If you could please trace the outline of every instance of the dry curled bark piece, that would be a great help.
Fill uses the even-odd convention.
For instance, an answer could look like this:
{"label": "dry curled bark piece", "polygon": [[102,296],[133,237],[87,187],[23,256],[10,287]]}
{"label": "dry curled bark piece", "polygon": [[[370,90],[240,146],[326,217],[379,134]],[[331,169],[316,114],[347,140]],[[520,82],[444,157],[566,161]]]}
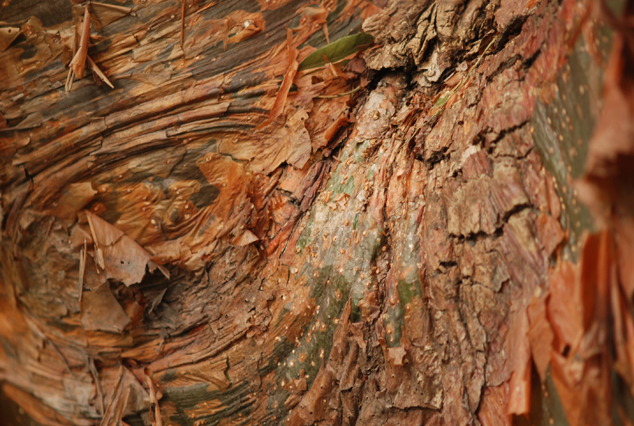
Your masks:
{"label": "dry curled bark piece", "polygon": [[134,15],[133,9],[128,7],[92,1],[88,3],[91,13],[92,22],[98,32],[100,31],[105,27],[114,22],[130,14]]}
{"label": "dry curled bark piece", "polygon": [[287,97],[298,69],[299,64],[297,60],[298,54],[299,53],[293,42],[293,34],[291,29],[287,27],[287,54],[288,68],[284,77],[282,84],[279,89],[268,118],[266,121],[259,125],[259,129],[267,126],[274,122],[282,113],[286,104]]}
{"label": "dry curled bark piece", "polygon": [[114,87],[112,84],[105,75],[88,55],[87,57],[86,57],[90,67],[94,74],[96,79],[98,78],[99,79],[105,83],[111,88],[114,89]]}
{"label": "dry curled bark piece", "polygon": [[78,49],[69,65],[76,77],[80,79],[83,78],[85,67],[90,36],[90,14],[88,8],[85,8],[80,32],[79,45]]}
{"label": "dry curled bark piece", "polygon": [[83,329],[87,331],[102,331],[116,333],[121,333],[130,322],[130,319],[123,310],[118,302],[113,295],[108,284],[106,283],[92,291],[84,292],[81,301],[81,324]]}
{"label": "dry curled bark piece", "polygon": [[21,32],[20,28],[14,27],[4,27],[0,29],[0,52],[5,51],[20,34]]}
{"label": "dry curled bark piece", "polygon": [[104,282],[107,279],[114,279],[128,286],[141,282],[145,274],[146,267],[152,272],[158,269],[169,279],[169,271],[152,260],[152,256],[131,238],[118,229],[89,211],[85,211],[91,230],[93,244],[95,248],[94,254],[97,265],[102,269]]}
{"label": "dry curled bark piece", "polygon": [[[578,61],[597,71],[596,65],[567,50],[568,34],[577,22],[575,2],[392,2],[366,25],[379,42],[348,63],[292,73],[295,64],[323,46],[325,30],[334,41],[358,32],[362,18],[377,12],[377,6],[355,0],[319,3],[280,0],[242,5],[240,0],[197,1],[179,48],[182,2],[159,0],[138,6],[136,19],[124,18],[104,29],[89,55],[117,84],[117,91],[83,83],[67,96],[57,84],[62,67],[78,53],[62,50],[72,34],[68,16],[22,26],[27,41],[18,40],[3,52],[0,105],[8,127],[1,130],[0,183],[3,220],[0,247],[0,377],[41,401],[40,415],[50,406],[72,424],[103,422],[213,424],[258,423],[399,425],[509,424],[509,411],[531,414],[529,393],[533,360],[542,376],[549,370],[573,420],[591,415],[570,404],[578,396],[579,367],[588,368],[588,391],[608,395],[603,342],[607,293],[622,313],[628,309],[602,275],[610,257],[601,242],[583,256],[602,253],[601,274],[589,267],[583,282],[574,265],[563,264],[578,249],[570,173],[569,126],[592,123],[591,102],[598,98],[591,75],[573,68]],[[619,373],[628,378],[629,322],[619,318]],[[584,403],[602,414],[607,397],[587,397]],[[171,276],[145,274],[152,261],[169,269]],[[601,309],[573,310],[594,300]],[[255,127],[274,113],[275,118],[265,129]],[[600,274],[602,292],[591,291]]]}

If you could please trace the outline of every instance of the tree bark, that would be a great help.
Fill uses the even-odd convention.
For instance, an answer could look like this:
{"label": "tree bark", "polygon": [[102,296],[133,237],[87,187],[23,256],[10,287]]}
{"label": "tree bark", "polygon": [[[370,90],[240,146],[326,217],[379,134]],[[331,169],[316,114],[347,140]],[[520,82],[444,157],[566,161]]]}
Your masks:
{"label": "tree bark", "polygon": [[[615,232],[613,217],[603,216],[611,231],[585,236],[594,225],[572,182],[586,175],[581,195],[590,200],[601,175],[592,165],[602,151],[587,148],[602,104],[602,83],[612,35],[600,21],[600,3],[543,0],[455,1],[266,0],[217,2],[145,0],[110,1],[117,8],[58,0],[40,3],[7,0],[0,8],[0,20],[5,22],[0,66],[1,238],[0,251],[0,373],[7,407],[14,403],[38,424],[248,424],[470,425],[547,424],[617,424],[627,418],[634,355],[627,267],[628,234]],[[94,67],[80,79],[68,77],[68,66],[88,42],[87,55],[105,76],[99,78]],[[372,46],[340,46],[340,62],[331,42],[362,31],[375,37]],[[611,61],[627,49],[628,38],[620,32]],[[316,49],[319,65],[307,69],[308,58]],[[7,409],[7,422],[17,421],[16,409]],[[80,36],[89,15],[90,39]],[[595,206],[614,206],[615,201],[602,199]]]}

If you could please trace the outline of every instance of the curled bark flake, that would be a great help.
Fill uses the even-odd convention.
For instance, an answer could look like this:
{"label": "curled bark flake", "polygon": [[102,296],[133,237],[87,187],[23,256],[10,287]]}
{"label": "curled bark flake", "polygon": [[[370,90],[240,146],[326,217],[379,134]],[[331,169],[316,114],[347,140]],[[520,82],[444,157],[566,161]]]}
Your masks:
{"label": "curled bark flake", "polygon": [[98,373],[96,368],[94,362],[93,358],[89,358],[88,365],[89,370],[94,380],[97,391],[97,396],[99,400],[100,408],[100,414],[103,416],[105,413],[105,408],[104,397],[100,382]]}
{"label": "curled bark flake", "polygon": [[80,320],[82,328],[87,331],[103,331],[113,333],[122,333],[131,321],[121,306],[112,293],[107,282],[95,290],[85,292],[82,298],[81,309],[81,316]]}
{"label": "curled bark flake", "polygon": [[259,240],[259,238],[249,230],[245,230],[241,235],[235,238],[232,242],[232,244],[239,246],[245,246],[250,244]]}
{"label": "curled bark flake", "polygon": [[[540,297],[535,297],[528,308],[528,314],[530,321],[529,335],[532,357],[536,367],[542,383],[546,382],[546,374],[551,355],[554,334],[547,317],[547,303],[546,305],[547,293]],[[541,294],[541,287],[538,292]]]}
{"label": "curled bark flake", "polygon": [[169,270],[153,261],[150,254],[122,231],[90,212],[85,211],[90,227],[94,245],[95,261],[104,272],[104,279],[112,278],[123,283],[127,286],[140,282],[145,274],[146,265],[151,272],[158,269],[169,279]]}
{"label": "curled bark flake", "polygon": [[93,241],[94,253],[95,262],[97,267],[97,273],[100,273],[99,267],[103,271],[105,268],[105,264],[103,256],[103,252],[99,246],[99,242],[93,221],[93,216],[91,212],[86,214],[90,229]]}
{"label": "curled bark flake", "polygon": [[[66,93],[71,92],[73,82],[75,77],[73,69],[70,66],[69,68],[65,85],[65,89]],[[71,43],[72,43],[72,55],[73,59],[77,53],[79,46],[77,34],[77,28],[75,27],[73,32],[72,39]]]}
{"label": "curled bark flake", "polygon": [[20,28],[12,27],[5,27],[0,29],[0,53],[6,50],[20,34],[21,32]]}
{"label": "curled bark flake", "polygon": [[231,44],[237,43],[247,39],[259,33],[264,29],[265,25],[265,21],[258,14],[254,14],[253,19],[248,19],[244,21],[239,32],[229,39],[228,43]]}
{"label": "curled bark flake", "polygon": [[106,83],[110,88],[114,89],[114,87],[107,77],[105,75],[95,63],[88,55],[87,57],[86,57],[91,69],[96,77],[97,77],[102,81]]}
{"label": "curled bark flake", "polygon": [[99,31],[106,26],[128,15],[129,14],[133,16],[135,15],[132,8],[91,1],[89,4],[92,14],[92,21],[97,31]]}
{"label": "curled bark flake", "polygon": [[299,63],[297,62],[298,52],[297,48],[293,46],[293,38],[291,29],[287,27],[287,49],[289,65],[282,84],[279,90],[272,108],[270,112],[269,117],[265,122],[258,126],[259,129],[267,126],[273,122],[278,117],[282,114],[294,78],[298,70]]}
{"label": "curled bark flake", "polygon": [[82,78],[84,73],[90,36],[90,14],[88,8],[85,9],[82,26],[81,27],[81,35],[78,49],[69,66],[73,71],[75,76],[80,79]]}

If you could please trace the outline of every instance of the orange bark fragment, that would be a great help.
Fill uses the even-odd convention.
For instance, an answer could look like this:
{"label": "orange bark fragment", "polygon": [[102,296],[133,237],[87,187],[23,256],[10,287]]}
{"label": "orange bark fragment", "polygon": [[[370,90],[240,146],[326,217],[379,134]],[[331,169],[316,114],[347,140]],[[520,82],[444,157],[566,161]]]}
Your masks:
{"label": "orange bark fragment", "polygon": [[76,77],[81,79],[84,73],[87,55],[90,31],[90,14],[87,7],[85,10],[81,30],[81,34],[79,48],[72,60],[69,66],[73,71]]}
{"label": "orange bark fragment", "polygon": [[116,333],[122,333],[128,324],[130,324],[130,319],[126,314],[119,303],[113,295],[107,282],[93,291],[84,292],[81,303],[81,324],[83,329],[89,331],[102,331]]}
{"label": "orange bark fragment", "polygon": [[563,352],[566,345],[572,346],[581,339],[583,333],[582,314],[579,291],[577,284],[577,269],[572,265],[568,263],[562,263],[550,277],[550,287],[549,285],[550,298],[548,302],[548,316],[556,338],[554,344],[556,349],[559,353]]}
{"label": "orange bark fragment", "polygon": [[529,332],[529,322],[527,312],[518,312],[511,320],[511,329],[514,336],[516,337],[511,348],[511,360],[512,360],[508,410],[508,414],[513,414],[520,415],[529,413],[530,409],[531,381],[531,362]]}
{"label": "orange bark fragment", "polygon": [[[557,343],[551,354],[550,364],[552,377],[570,425],[577,426],[588,424],[611,424],[611,377],[613,366],[606,339],[608,335],[608,310],[611,302],[615,314],[620,316],[621,309],[615,298],[614,261],[612,236],[608,230],[587,237],[583,249],[579,275],[575,274],[572,266],[565,264],[551,279],[551,296],[549,302],[549,312],[553,328],[557,337]],[[617,350],[623,372],[629,367],[623,346]],[[617,345],[625,340],[623,327],[619,325],[615,330],[615,338]]]}
{"label": "orange bark fragment", "polygon": [[86,56],[87,59],[91,69],[96,76],[105,83],[111,88],[114,89],[114,87],[107,77],[105,75],[95,63],[89,56]]}
{"label": "orange bark fragment", "polygon": [[20,28],[14,27],[6,27],[4,28],[0,28],[0,52],[5,51],[11,44],[21,33]]}
{"label": "orange bark fragment", "polygon": [[99,31],[106,26],[130,14],[134,14],[132,8],[91,1],[89,5],[91,12],[91,21],[97,31]]}
{"label": "orange bark fragment", "polygon": [[282,114],[294,78],[297,72],[299,64],[297,60],[298,54],[297,48],[293,46],[292,30],[287,27],[287,47],[289,67],[286,73],[282,84],[279,90],[268,118],[265,122],[258,126],[259,129],[269,125],[278,117]]}
{"label": "orange bark fragment", "polygon": [[169,271],[151,260],[152,256],[131,238],[114,226],[88,211],[85,211],[90,225],[94,247],[95,261],[104,271],[104,279],[112,278],[123,283],[127,286],[140,282],[145,274],[145,269],[147,265],[151,273],[158,268],[165,276],[169,278]]}
{"label": "orange bark fragment", "polygon": [[554,338],[554,334],[547,317],[546,296],[534,298],[528,308],[528,314],[530,321],[529,335],[532,357],[542,382],[546,381],[546,374],[551,355],[552,345]]}
{"label": "orange bark fragment", "polygon": [[632,312],[632,307],[623,296],[617,284],[611,285],[611,295],[615,356],[614,369],[620,375],[630,388],[630,392],[634,393],[634,320],[628,312]]}

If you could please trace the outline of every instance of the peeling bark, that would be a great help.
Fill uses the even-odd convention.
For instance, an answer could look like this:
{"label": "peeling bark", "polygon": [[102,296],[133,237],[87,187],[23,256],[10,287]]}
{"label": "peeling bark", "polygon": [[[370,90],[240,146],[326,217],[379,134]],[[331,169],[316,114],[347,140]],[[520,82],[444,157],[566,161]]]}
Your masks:
{"label": "peeling bark", "polygon": [[[2,238],[0,244],[0,374],[5,394],[39,424],[217,424],[508,425],[525,419],[544,425],[551,416],[571,424],[611,422],[609,350],[606,322],[611,311],[627,312],[632,302],[626,238],[617,242],[623,291],[609,283],[613,244],[610,234],[581,238],[592,224],[571,183],[581,175],[600,100],[603,63],[610,40],[589,5],[572,1],[324,1],[318,4],[299,0],[192,2],[129,0],[114,8],[94,3],[84,8],[59,0],[53,15],[41,4],[30,9],[14,0],[0,7],[6,29],[0,29],[0,179]],[[374,44],[363,52],[356,46],[344,60],[305,70],[300,63],[320,47],[362,30],[374,37]],[[570,352],[587,360],[587,382],[598,408],[593,413],[576,406]],[[630,343],[634,330],[629,313],[617,316],[619,372],[631,387]],[[65,93],[67,66],[81,77],[76,58],[82,53],[91,69]],[[92,16],[93,27],[84,28],[79,49],[76,28],[82,17]],[[603,182],[595,166],[589,181]]]}

